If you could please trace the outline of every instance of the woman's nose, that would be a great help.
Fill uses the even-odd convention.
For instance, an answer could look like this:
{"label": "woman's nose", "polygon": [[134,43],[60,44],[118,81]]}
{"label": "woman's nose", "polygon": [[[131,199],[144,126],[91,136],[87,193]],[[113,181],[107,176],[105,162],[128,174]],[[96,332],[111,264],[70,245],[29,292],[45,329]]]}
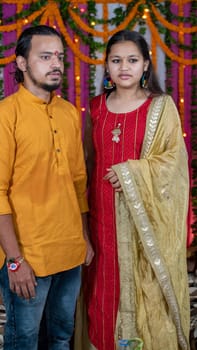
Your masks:
{"label": "woman's nose", "polygon": [[124,70],[128,69],[128,61],[125,59],[124,58],[121,62],[121,66],[120,66],[122,70]]}

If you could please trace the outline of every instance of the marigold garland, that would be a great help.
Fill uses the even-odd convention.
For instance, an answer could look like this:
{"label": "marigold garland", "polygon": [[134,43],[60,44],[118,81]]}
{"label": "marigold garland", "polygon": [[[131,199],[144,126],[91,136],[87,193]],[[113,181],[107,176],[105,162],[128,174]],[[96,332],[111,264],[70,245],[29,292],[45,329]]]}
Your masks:
{"label": "marigold garland", "polygon": [[86,32],[93,35],[93,36],[105,38],[106,36],[109,37],[111,36],[120,30],[122,30],[126,28],[135,16],[137,12],[138,8],[138,7],[141,3],[141,1],[139,1],[128,15],[121,24],[114,29],[112,30],[107,30],[105,33],[103,32],[98,31],[89,26],[81,20],[81,18],[70,8],[68,9],[69,13],[78,26]]}
{"label": "marigold garland", "polygon": [[[16,23],[9,24],[5,25],[0,25],[0,32],[8,32],[13,31],[17,29],[17,26],[24,25],[23,19],[20,19],[16,21]],[[29,22],[27,23],[31,23],[38,17],[46,10],[47,6],[45,6],[40,9],[41,10],[36,11],[25,19]]]}
{"label": "marigold garland", "polygon": [[87,56],[84,55],[76,46],[73,42],[69,35],[67,30],[65,26],[64,25],[62,18],[59,12],[59,9],[56,7],[55,11],[56,19],[58,26],[68,45],[71,49],[74,54],[83,61],[89,64],[101,64],[103,63],[103,59],[92,59]]}
{"label": "marigold garland", "polygon": [[151,39],[151,44],[152,58],[152,62],[155,69],[156,71],[157,67],[157,48],[156,41],[153,35]]}
{"label": "marigold garland", "polygon": [[108,16],[108,5],[107,3],[103,5],[103,17],[104,21],[103,28],[103,35],[104,33],[103,39],[105,43],[107,42],[108,38],[108,26],[107,22]]}
{"label": "marigold garland", "polygon": [[[6,4],[21,4],[23,5],[32,3],[36,3],[38,1],[36,0],[4,0],[3,2]],[[124,4],[124,5],[132,3],[131,2],[131,0],[119,0],[118,3],[119,4]],[[83,4],[87,4],[87,0],[75,0],[75,3]],[[95,0],[95,3],[104,4],[106,4],[106,0]],[[117,0],[108,0],[107,2],[108,4],[112,4],[117,3]],[[190,2],[192,0],[182,0],[182,4],[186,4]],[[173,3],[178,5],[180,2],[180,0],[172,0]],[[156,0],[159,2],[163,2],[163,0]],[[148,3],[149,0],[147,0]],[[145,2],[147,1],[142,1]],[[50,0],[52,1],[54,0]]]}
{"label": "marigold garland", "polygon": [[[180,26],[177,26],[169,22],[164,18],[162,16],[159,12],[152,3],[151,6],[151,8],[154,14],[159,21],[163,26],[171,31],[177,32],[177,34],[180,30]],[[189,27],[183,27],[182,25],[182,29],[181,29],[184,34],[189,34],[197,32],[197,26]]]}
{"label": "marigold garland", "polygon": [[169,56],[172,60],[176,61],[181,64],[186,65],[193,65],[197,64],[197,59],[186,59],[178,56],[172,52],[162,40],[155,25],[153,23],[149,15],[147,13],[147,17],[146,21],[148,25],[153,36],[155,36],[155,38],[157,42],[168,57]]}

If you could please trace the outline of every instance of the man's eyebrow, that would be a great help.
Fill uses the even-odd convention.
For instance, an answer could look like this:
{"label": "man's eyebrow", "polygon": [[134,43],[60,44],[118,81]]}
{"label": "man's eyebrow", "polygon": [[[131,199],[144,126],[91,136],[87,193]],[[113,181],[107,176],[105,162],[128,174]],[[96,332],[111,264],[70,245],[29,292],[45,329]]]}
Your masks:
{"label": "man's eyebrow", "polygon": [[56,52],[46,51],[41,51],[40,54],[44,54],[53,55],[53,54],[58,55],[64,55],[64,52],[60,52],[54,51]]}

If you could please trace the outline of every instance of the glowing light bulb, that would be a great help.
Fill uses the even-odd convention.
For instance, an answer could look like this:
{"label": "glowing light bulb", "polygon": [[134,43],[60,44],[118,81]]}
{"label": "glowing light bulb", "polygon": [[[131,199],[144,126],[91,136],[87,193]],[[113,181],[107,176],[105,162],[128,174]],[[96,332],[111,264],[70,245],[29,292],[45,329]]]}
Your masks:
{"label": "glowing light bulb", "polygon": [[183,134],[184,139],[186,136],[187,138],[187,133],[185,131]]}
{"label": "glowing light bulb", "polygon": [[181,98],[180,101],[182,103],[184,103],[184,98]]}
{"label": "glowing light bulb", "polygon": [[80,80],[80,76],[76,76],[76,80],[79,81]]}
{"label": "glowing light bulb", "polygon": [[26,17],[23,21],[24,24],[27,24],[29,22],[27,18]]}
{"label": "glowing light bulb", "polygon": [[82,107],[81,110],[83,112],[86,110],[85,107]]}

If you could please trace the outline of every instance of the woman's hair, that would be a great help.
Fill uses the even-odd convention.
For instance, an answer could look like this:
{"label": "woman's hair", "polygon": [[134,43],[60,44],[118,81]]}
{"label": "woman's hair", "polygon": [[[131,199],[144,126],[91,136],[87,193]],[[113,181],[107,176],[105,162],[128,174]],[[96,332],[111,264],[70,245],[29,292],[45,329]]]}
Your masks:
{"label": "woman's hair", "polygon": [[[16,45],[15,53],[16,57],[21,56],[27,59],[31,48],[31,42],[32,38],[34,35],[57,36],[61,39],[61,35],[53,28],[45,25],[38,25],[40,26],[30,27],[24,30],[21,34],[17,42],[17,47]],[[14,75],[16,82],[20,83],[24,81],[24,78],[23,73],[16,65],[16,69]]]}
{"label": "woman's hair", "polygon": [[112,46],[120,42],[129,41],[133,42],[138,48],[142,55],[145,61],[149,61],[149,65],[147,70],[146,75],[147,82],[146,87],[152,94],[157,95],[164,93],[159,83],[156,75],[154,69],[151,58],[149,52],[149,48],[147,43],[143,36],[141,35],[137,32],[135,31],[123,30],[114,34],[109,40],[107,44],[105,62],[107,62],[111,49]]}

